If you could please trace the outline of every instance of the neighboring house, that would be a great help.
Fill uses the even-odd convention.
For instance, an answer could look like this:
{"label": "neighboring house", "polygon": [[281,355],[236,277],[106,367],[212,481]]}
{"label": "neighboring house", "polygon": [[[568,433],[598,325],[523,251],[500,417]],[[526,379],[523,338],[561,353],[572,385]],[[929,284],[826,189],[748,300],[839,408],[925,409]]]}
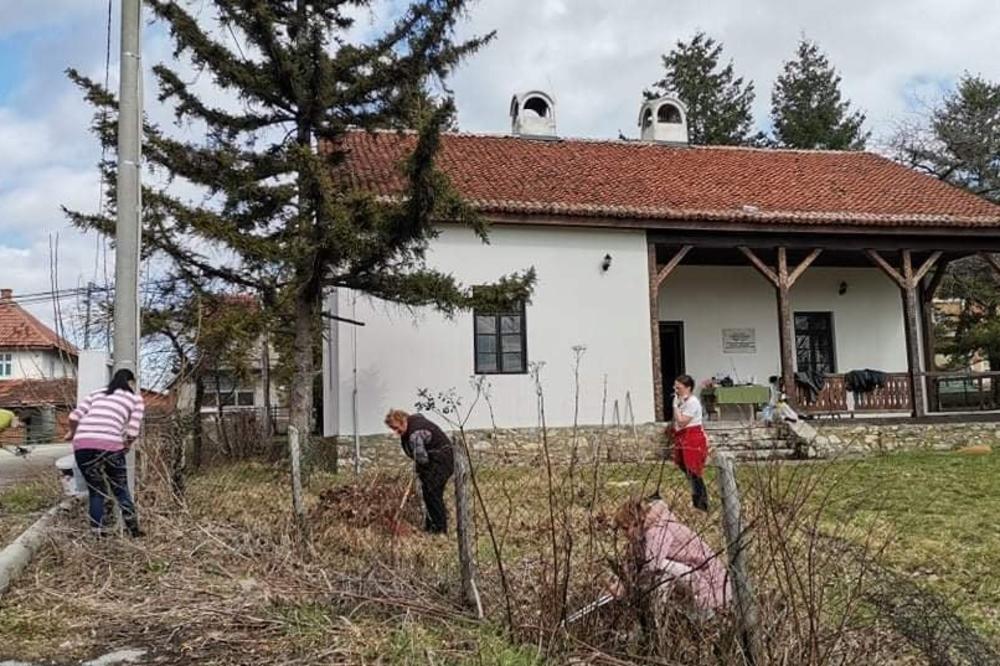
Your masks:
{"label": "neighboring house", "polygon": [[0,381],[11,379],[57,379],[74,377],[78,353],[76,348],[58,335],[15,301],[12,289],[1,289],[0,294]]}
{"label": "neighboring house", "polygon": [[[957,320],[961,314],[963,307],[963,300],[954,298],[944,299],[935,298],[933,302],[932,315],[934,324],[940,324],[950,320]],[[976,353],[970,360],[967,370],[974,372],[988,372],[990,369],[988,360]],[[948,367],[951,359],[946,355],[937,352],[934,359],[935,369]],[[954,337],[954,331],[945,332],[948,338]]]}
{"label": "neighboring house", "polygon": [[61,435],[76,399],[76,369],[78,357],[78,350],[17,303],[11,289],[1,289],[0,294],[0,407],[16,412],[22,425],[20,430],[4,433],[4,443],[49,441]]}
{"label": "neighboring house", "polygon": [[[222,364],[207,362],[202,372],[203,392],[201,413],[207,415],[217,414],[221,405],[222,412],[260,410],[269,405],[272,411],[283,411],[285,407],[283,392],[270,379],[270,372],[275,367],[276,353],[265,337],[256,342],[243,360],[245,365],[240,371]],[[195,400],[195,383],[191,377],[184,377],[177,388],[177,405],[184,410],[193,408]],[[256,300],[251,296],[227,296],[222,307],[257,308]],[[196,350],[196,355],[204,350]]]}
{"label": "neighboring house", "polygon": [[[534,427],[540,422],[531,366],[541,362],[547,424],[572,425],[577,401],[573,346],[586,346],[579,368],[579,423],[662,420],[669,413],[671,380],[682,371],[700,380],[721,374],[764,385],[772,374],[794,381],[798,370],[823,376],[824,388],[815,400],[799,389],[791,396],[804,408],[819,412],[924,413],[935,407],[926,400],[920,279],[948,260],[978,252],[1000,252],[1000,207],[873,153],[686,146],[686,110],[676,99],[645,101],[640,112],[641,141],[621,141],[557,138],[553,100],[541,92],[517,96],[511,106],[513,136],[443,134],[438,165],[461,194],[491,223],[489,244],[482,244],[472,231],[443,222],[427,253],[427,263],[470,285],[488,283],[512,271],[534,266],[539,279],[531,301],[504,312],[467,312],[450,319],[428,310],[411,311],[340,289],[329,298],[327,310],[366,325],[331,321],[324,346],[327,434],[382,433],[384,412],[392,407],[413,408],[419,389],[454,389],[471,405],[470,376],[486,378],[490,386],[490,405],[480,404],[466,426],[489,427],[492,414],[503,427]],[[343,138],[344,168],[356,186],[390,199],[401,195],[404,158],[417,142],[413,132],[351,131]],[[870,368],[890,373],[890,384],[855,403],[848,397],[843,373]]]}

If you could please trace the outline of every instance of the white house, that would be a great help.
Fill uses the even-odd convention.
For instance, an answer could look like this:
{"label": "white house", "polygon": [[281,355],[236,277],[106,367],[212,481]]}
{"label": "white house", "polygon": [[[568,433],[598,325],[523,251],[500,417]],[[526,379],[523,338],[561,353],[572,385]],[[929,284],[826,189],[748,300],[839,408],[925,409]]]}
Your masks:
{"label": "white house", "polygon": [[[287,421],[287,403],[284,390],[273,381],[272,374],[279,358],[268,335],[262,335],[241,354],[239,368],[233,367],[233,349],[222,350],[218,357],[212,355],[212,351],[199,348],[191,351],[194,357],[199,358],[202,365],[200,376],[202,393],[200,412],[204,417],[227,414],[251,418],[261,418],[265,410],[269,410],[273,426],[283,428]],[[259,308],[256,299],[248,294],[220,295],[214,310],[207,311],[205,317],[221,317],[233,311]],[[196,402],[197,385],[193,376],[187,374],[175,381],[174,388],[179,409],[192,409]]]}
{"label": "white house", "polygon": [[0,380],[46,380],[70,378],[74,376],[78,353],[75,347],[62,338],[16,302],[11,289],[1,289],[0,294]]}
{"label": "white house", "polygon": [[[529,427],[538,424],[538,398],[529,369],[540,362],[547,424],[561,427],[573,423],[579,386],[579,424],[598,424],[615,418],[640,422],[663,420],[673,377],[684,371],[699,381],[724,375],[738,384],[765,385],[771,375],[781,377],[800,408],[816,412],[933,413],[937,379],[927,365],[925,302],[931,301],[939,272],[950,260],[976,252],[1000,251],[1000,207],[871,153],[686,146],[686,109],[677,99],[661,98],[641,105],[639,141],[601,141],[557,138],[553,98],[534,91],[511,101],[513,135],[446,134],[437,163],[458,190],[492,223],[489,245],[444,219],[427,261],[470,285],[489,283],[507,273],[533,266],[539,279],[531,302],[507,312],[468,312],[449,320],[431,311],[411,311],[347,291],[332,294],[327,309],[364,327],[331,321],[324,346],[325,427],[328,435],[383,433],[382,416],[391,407],[412,408],[421,387],[436,392],[454,387],[471,403],[470,377],[485,377],[491,399],[474,409],[468,427]],[[357,185],[387,198],[400,194],[400,164],[416,141],[412,132],[350,132],[338,147]],[[885,372],[885,382],[855,401],[849,397],[847,372],[867,369]],[[810,376],[823,385],[817,395],[806,387]],[[584,347],[576,380],[574,348]]]}
{"label": "white house", "polygon": [[18,415],[23,428],[16,431],[8,431],[3,434],[4,441],[14,443],[48,441],[63,427],[76,398],[76,371],[79,353],[76,348],[24,308],[15,298],[12,289],[1,289],[0,294],[0,408],[14,410]]}

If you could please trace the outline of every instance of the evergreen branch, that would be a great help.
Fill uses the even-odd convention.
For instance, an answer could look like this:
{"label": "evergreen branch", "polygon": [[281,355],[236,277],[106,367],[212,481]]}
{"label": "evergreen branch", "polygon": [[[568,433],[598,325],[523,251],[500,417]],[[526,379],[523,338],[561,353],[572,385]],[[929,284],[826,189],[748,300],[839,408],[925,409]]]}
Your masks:
{"label": "evergreen branch", "polygon": [[156,16],[168,23],[171,35],[175,42],[175,58],[188,53],[194,65],[210,69],[217,85],[224,89],[238,91],[241,97],[254,100],[269,108],[278,109],[294,116],[295,111],[287,96],[281,93],[287,91],[287,80],[275,77],[274,72],[251,61],[240,59],[228,49],[210,37],[197,23],[193,17],[174,0],[145,0]]}
{"label": "evergreen branch", "polygon": [[230,137],[246,132],[254,132],[277,125],[294,121],[294,116],[284,112],[277,112],[261,114],[248,113],[244,115],[235,115],[218,108],[207,106],[196,96],[174,71],[159,63],[152,69],[159,82],[160,89],[159,100],[176,99],[175,114],[178,120],[188,117],[195,117],[204,121],[211,129],[220,134],[224,133]]}

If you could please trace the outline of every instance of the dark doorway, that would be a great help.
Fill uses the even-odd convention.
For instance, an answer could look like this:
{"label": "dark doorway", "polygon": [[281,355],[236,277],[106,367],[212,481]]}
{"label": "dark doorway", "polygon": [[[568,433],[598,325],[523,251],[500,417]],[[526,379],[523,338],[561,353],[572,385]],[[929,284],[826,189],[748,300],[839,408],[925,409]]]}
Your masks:
{"label": "dark doorway", "polygon": [[665,417],[668,421],[672,419],[674,394],[673,383],[677,376],[685,372],[684,341],[683,322],[668,322],[660,321],[659,330],[661,357],[661,373],[663,385],[663,408]]}

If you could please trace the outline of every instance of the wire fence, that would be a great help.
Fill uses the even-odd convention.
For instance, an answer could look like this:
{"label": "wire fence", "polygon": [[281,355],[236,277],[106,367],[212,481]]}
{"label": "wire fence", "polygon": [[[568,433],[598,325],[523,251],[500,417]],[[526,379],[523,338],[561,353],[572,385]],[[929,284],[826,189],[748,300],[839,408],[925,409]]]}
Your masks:
{"label": "wire fence", "polygon": [[[426,518],[420,481],[397,446],[371,455],[360,477],[348,472],[333,474],[310,458],[329,444],[315,440],[304,454],[304,498],[296,509],[292,499],[292,469],[284,437],[263,435],[258,414],[233,412],[213,430],[204,418],[201,472],[191,475],[191,419],[175,415],[149,421],[140,455],[140,503],[158,511],[174,502],[208,501],[212,511],[198,519],[241,535],[231,547],[302,559],[302,576],[328,576],[331,607],[352,610],[363,600],[436,617],[482,617],[518,644],[530,645],[556,661],[583,657],[594,663],[642,662],[700,664],[860,664],[904,648],[889,625],[867,614],[865,590],[884,538],[824,519],[831,503],[852,501],[837,495],[835,468],[822,464],[787,466],[763,461],[742,465],[729,481],[742,510],[727,527],[718,468],[708,467],[709,512],[694,509],[688,479],[670,462],[666,441],[658,452],[634,446],[632,427],[557,433],[543,426],[515,443],[503,432],[473,437],[459,424],[451,429],[456,454],[468,456],[468,484],[464,492],[471,519],[457,529],[463,493],[451,479],[445,489],[449,521],[447,537],[421,534]],[[642,521],[655,496],[667,508],[673,543],[658,545],[663,562],[674,558],[686,568],[669,571],[651,565],[650,526]],[[733,564],[737,552],[744,557],[748,597],[739,599]],[[723,603],[704,603],[705,584],[723,590]],[[707,570],[722,571],[722,581],[706,578]],[[461,549],[461,531],[467,532],[471,548]],[[471,581],[473,598],[463,590]]]}
{"label": "wire fence", "polygon": [[[462,406],[451,393],[421,396],[421,409],[450,432],[455,454],[469,464],[444,487],[449,526],[446,536],[424,535],[426,507],[418,475],[393,441],[369,449],[361,474],[337,469],[337,445],[317,438],[302,438],[301,466],[293,465],[280,415],[247,408],[195,415],[181,411],[149,410],[138,452],[137,501],[152,538],[137,551],[145,562],[171,561],[184,574],[170,583],[191,590],[212,585],[220,570],[235,581],[268,579],[268,599],[320,605],[334,615],[348,617],[374,609],[387,616],[402,613],[457,630],[480,616],[516,645],[526,645],[555,663],[814,664],[866,664],[921,657],[933,663],[986,664],[997,658],[990,645],[948,610],[949,605],[879,564],[890,535],[876,530],[877,520],[856,523],[835,520],[865,503],[839,487],[843,464],[790,464],[752,459],[727,476],[724,467],[708,466],[709,511],[694,509],[689,481],[671,461],[668,438],[628,422],[602,428],[547,428],[543,392],[538,388],[539,428],[515,433],[496,427],[473,433],[464,428],[473,405]],[[242,599],[232,607],[211,612],[253,627],[264,611]],[[115,601],[133,599],[140,608],[149,603],[136,589],[114,588]],[[648,523],[653,504],[667,520]],[[671,543],[651,543],[650,538],[670,534]],[[303,490],[293,501],[296,475]]]}

